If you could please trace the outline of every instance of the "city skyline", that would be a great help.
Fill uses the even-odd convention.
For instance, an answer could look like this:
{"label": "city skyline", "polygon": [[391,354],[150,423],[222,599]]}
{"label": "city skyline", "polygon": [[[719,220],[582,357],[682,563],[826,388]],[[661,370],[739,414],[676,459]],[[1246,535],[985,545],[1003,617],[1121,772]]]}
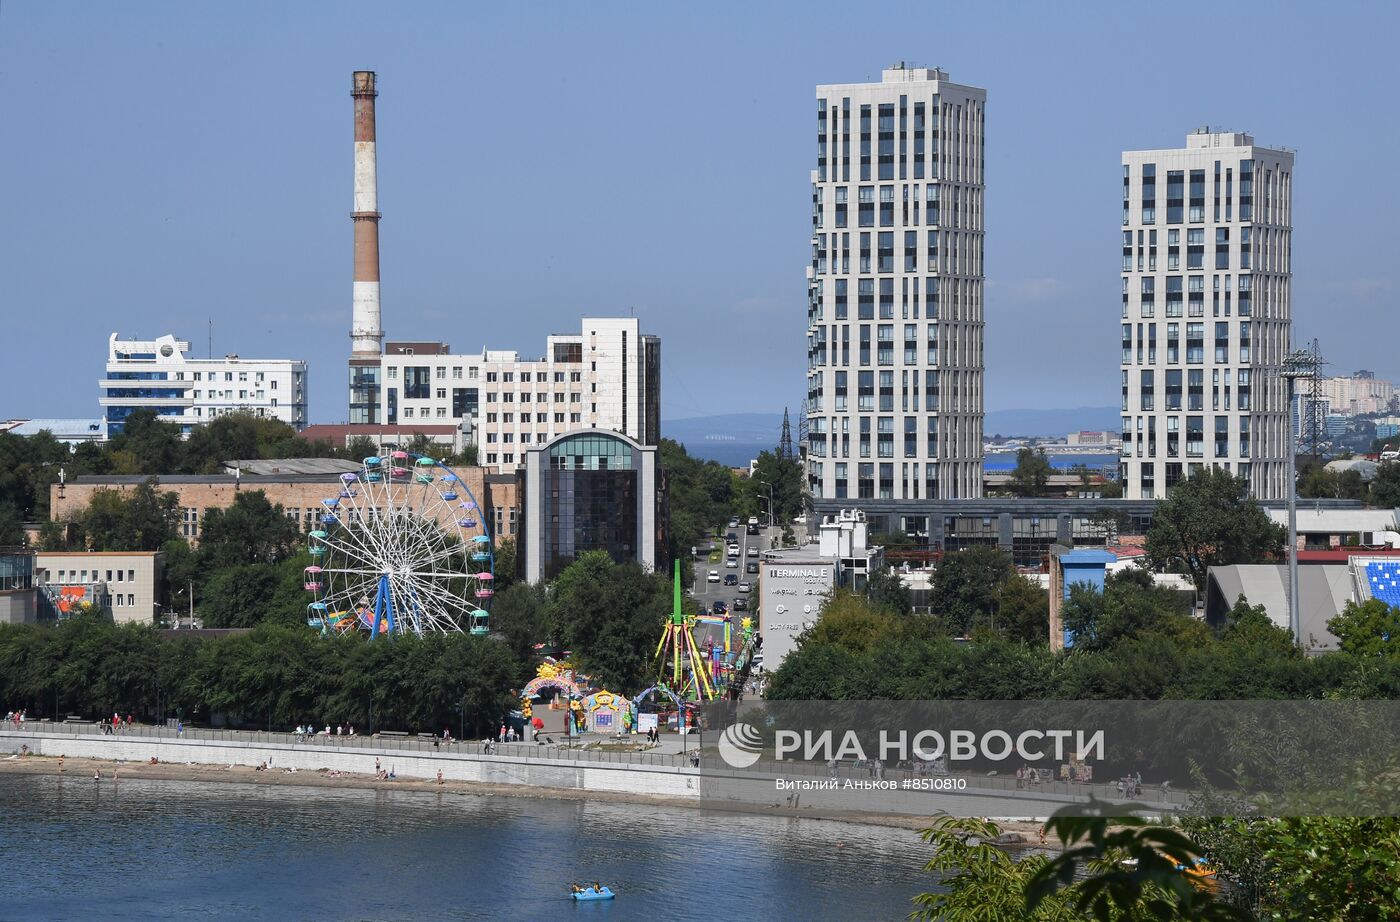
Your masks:
{"label": "city skyline", "polygon": [[[1372,348],[1397,332],[1390,230],[1367,216],[1356,234],[1348,178],[1376,175],[1396,127],[1364,115],[1396,70],[1379,43],[1396,13],[1376,4],[1274,25],[1231,11],[1194,44],[1193,61],[1226,57],[1244,32],[1298,66],[1232,77],[1209,65],[1128,81],[1141,20],[1104,5],[1092,31],[1028,6],[986,12],[972,41],[924,39],[816,50],[819,14],[796,20],[760,9],[736,24],[665,11],[642,23],[618,10],[528,24],[501,11],[372,17],[369,7],[285,11],[268,6],[257,18],[166,8],[84,14],[9,5],[0,24],[0,48],[11,68],[10,142],[0,165],[16,182],[0,243],[10,256],[9,332],[28,347],[6,355],[4,416],[97,416],[91,372],[100,372],[106,335],[178,336],[203,346],[206,318],[214,319],[214,352],[306,358],[314,375],[309,416],[318,423],[341,420],[350,244],[345,73],[374,68],[394,102],[379,121],[385,336],[520,350],[576,326],[578,316],[635,313],[648,331],[694,350],[669,349],[663,371],[664,418],[797,406],[803,398],[806,238],[813,150],[809,109],[813,85],[873,80],[896,59],[937,67],[989,92],[986,335],[986,409],[1110,405],[1117,389],[1103,227],[1118,205],[1100,189],[1122,150],[1166,148],[1203,123],[1252,132],[1261,145],[1300,149],[1294,342],[1318,336],[1334,371],[1367,366],[1386,379],[1400,377],[1395,358]],[[1330,63],[1325,82],[1349,87],[1340,113],[1307,59],[1345,41],[1350,53]],[[1384,215],[1395,190],[1375,183],[1362,196]],[[934,11],[891,6],[912,25],[937,23]],[[1076,88],[1051,106],[1038,93],[1054,83]],[[597,101],[624,102],[637,117],[618,118]],[[64,354],[71,375],[48,376],[54,353]],[[704,111],[722,112],[724,131],[708,133]],[[1336,337],[1339,317],[1367,335]],[[112,106],[111,74],[129,91]]]}

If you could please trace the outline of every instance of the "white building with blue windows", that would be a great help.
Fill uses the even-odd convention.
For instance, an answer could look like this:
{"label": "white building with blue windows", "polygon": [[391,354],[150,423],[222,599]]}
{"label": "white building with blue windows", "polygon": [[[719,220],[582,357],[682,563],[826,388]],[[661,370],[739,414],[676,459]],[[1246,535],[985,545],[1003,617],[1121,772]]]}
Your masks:
{"label": "white building with blue windows", "polygon": [[299,431],[307,425],[307,364],[301,359],[245,359],[233,353],[220,359],[191,357],[190,344],[169,334],[153,340],[123,340],[114,332],[109,339],[109,354],[104,377],[99,383],[105,435],[109,438],[121,432],[127,417],[135,410],[148,409],[188,434],[193,427],[229,413],[248,412],[260,417],[280,419]]}

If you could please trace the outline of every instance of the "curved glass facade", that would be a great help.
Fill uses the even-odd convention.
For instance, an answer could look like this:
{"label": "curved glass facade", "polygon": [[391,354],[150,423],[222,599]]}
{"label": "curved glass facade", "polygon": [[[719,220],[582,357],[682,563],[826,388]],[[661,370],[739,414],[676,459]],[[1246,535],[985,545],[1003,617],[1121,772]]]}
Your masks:
{"label": "curved glass facade", "polygon": [[540,472],[540,514],[532,517],[542,532],[542,577],[552,579],[584,552],[603,549],[616,562],[637,561],[641,470],[639,454],[626,440],[601,433],[591,432],[562,438],[547,449],[548,466]]}

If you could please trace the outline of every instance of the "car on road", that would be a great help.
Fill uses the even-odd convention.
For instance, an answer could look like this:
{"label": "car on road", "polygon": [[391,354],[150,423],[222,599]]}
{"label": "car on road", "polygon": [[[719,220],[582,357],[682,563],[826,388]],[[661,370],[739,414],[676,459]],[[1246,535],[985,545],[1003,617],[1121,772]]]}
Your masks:
{"label": "car on road", "polygon": [[741,552],[740,546],[737,544],[732,544],[728,546],[726,553],[730,556],[739,556]]}
{"label": "car on road", "polygon": [[737,591],[741,593],[748,593],[752,590],[748,582],[740,582],[737,587]]}
{"label": "car on road", "polygon": [[730,531],[725,536],[727,540],[730,544],[736,543],[738,539],[738,535],[734,531]]}
{"label": "car on road", "polygon": [[736,569],[738,566],[738,558],[734,557],[727,558],[725,566],[729,569]]}
{"label": "car on road", "polygon": [[746,574],[759,574],[759,563],[756,561],[749,561],[746,565],[745,570]]}
{"label": "car on road", "polygon": [[719,615],[727,613],[727,608],[726,603],[722,600],[715,600],[711,607],[711,613],[715,615]]}
{"label": "car on road", "polygon": [[751,526],[755,526],[759,525],[759,521],[757,517],[750,517],[746,523]]}
{"label": "car on road", "polygon": [[747,611],[748,607],[747,598],[739,597],[735,599],[732,607],[734,611]]}
{"label": "car on road", "polygon": [[737,528],[739,524],[739,521],[737,517],[729,519],[728,527],[733,528]]}
{"label": "car on road", "polygon": [[708,571],[708,582],[716,583],[720,582],[720,575],[718,570],[713,569]]}
{"label": "car on road", "polygon": [[747,550],[747,556],[750,558],[755,558],[759,557],[759,548],[755,545],[750,545]]}
{"label": "car on road", "polygon": [[735,574],[725,574],[723,578],[723,586],[736,586],[738,582],[738,576]]}
{"label": "car on road", "polygon": [[751,536],[756,536],[760,534],[759,526],[755,525],[748,525],[747,528],[747,534]]}

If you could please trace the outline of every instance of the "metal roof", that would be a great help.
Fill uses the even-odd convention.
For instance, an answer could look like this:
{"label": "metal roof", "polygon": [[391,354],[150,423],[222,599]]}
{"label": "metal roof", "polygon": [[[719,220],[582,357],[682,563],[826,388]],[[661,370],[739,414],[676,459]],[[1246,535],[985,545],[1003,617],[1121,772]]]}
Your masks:
{"label": "metal roof", "polygon": [[[1212,621],[1219,620],[1242,594],[1249,605],[1263,605],[1273,623],[1286,630],[1290,629],[1288,597],[1288,567],[1280,564],[1216,566],[1208,572],[1208,616]],[[1352,596],[1351,566],[1344,564],[1303,565],[1299,570],[1300,627],[1305,644],[1318,652],[1338,649],[1338,640],[1327,628],[1327,622],[1341,612]]]}
{"label": "metal roof", "polygon": [[236,469],[244,476],[272,476],[290,474],[328,474],[335,475],[360,471],[361,465],[356,462],[331,458],[293,458],[289,459],[255,460],[232,460],[224,462],[225,472],[232,474]]}

